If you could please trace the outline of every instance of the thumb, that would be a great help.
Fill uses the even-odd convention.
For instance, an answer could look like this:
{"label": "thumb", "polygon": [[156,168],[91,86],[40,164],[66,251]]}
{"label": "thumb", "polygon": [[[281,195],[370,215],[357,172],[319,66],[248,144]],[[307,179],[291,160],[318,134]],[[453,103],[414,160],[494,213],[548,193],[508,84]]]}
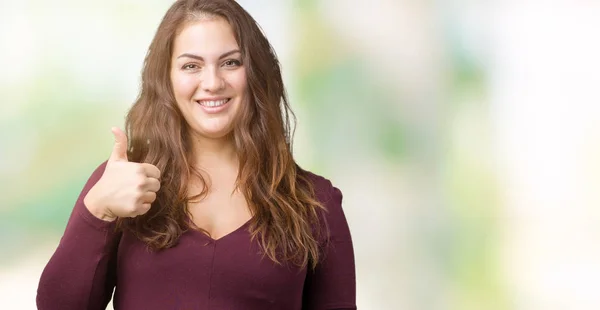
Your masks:
{"label": "thumb", "polygon": [[127,152],[128,143],[126,134],[118,127],[113,127],[111,130],[114,135],[115,139],[114,147],[110,156],[109,161],[128,161]]}

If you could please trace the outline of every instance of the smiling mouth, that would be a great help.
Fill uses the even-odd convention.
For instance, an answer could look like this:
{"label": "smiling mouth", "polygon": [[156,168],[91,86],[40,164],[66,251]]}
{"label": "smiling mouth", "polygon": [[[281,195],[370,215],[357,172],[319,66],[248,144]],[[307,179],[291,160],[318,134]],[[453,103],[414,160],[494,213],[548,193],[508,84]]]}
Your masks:
{"label": "smiling mouth", "polygon": [[195,101],[199,104],[205,107],[213,108],[222,106],[229,102],[232,99],[230,98],[225,98],[227,99],[217,100],[203,100]]}

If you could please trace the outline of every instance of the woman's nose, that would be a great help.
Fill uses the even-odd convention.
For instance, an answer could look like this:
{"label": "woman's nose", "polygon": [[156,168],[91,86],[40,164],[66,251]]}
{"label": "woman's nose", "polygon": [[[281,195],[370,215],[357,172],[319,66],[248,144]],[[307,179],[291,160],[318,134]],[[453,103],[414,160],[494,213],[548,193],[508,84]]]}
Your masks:
{"label": "woman's nose", "polygon": [[217,69],[208,67],[202,73],[201,88],[208,92],[216,92],[224,88],[224,81],[220,75]]}

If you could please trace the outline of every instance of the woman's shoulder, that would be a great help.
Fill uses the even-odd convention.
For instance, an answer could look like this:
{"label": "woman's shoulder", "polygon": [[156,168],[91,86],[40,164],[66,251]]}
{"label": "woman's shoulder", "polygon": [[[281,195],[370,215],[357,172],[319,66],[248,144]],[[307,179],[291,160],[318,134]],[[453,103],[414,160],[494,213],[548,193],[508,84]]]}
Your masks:
{"label": "woman's shoulder", "polygon": [[341,209],[342,194],[339,188],[334,185],[331,180],[323,176],[307,170],[300,169],[301,173],[307,181],[311,183],[313,187],[316,199],[330,212],[337,209]]}
{"label": "woman's shoulder", "polygon": [[300,174],[309,182],[310,182],[314,189],[315,193],[317,197],[328,198],[325,196],[331,195],[335,190],[339,191],[339,189],[333,185],[333,183],[327,178],[321,175],[319,175],[311,171],[300,168],[299,169]]}
{"label": "woman's shoulder", "polygon": [[321,203],[325,210],[323,217],[331,240],[348,240],[350,237],[349,229],[345,214],[342,205],[342,201],[343,197],[342,193],[328,178],[306,170],[302,170],[302,173],[308,181],[312,183],[314,190],[316,199]]}

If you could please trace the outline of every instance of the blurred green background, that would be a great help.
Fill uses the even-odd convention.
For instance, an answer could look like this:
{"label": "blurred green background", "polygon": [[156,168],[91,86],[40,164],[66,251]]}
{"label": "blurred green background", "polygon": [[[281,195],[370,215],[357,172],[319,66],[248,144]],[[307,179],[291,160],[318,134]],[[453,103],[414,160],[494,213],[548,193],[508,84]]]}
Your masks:
{"label": "blurred green background", "polygon": [[[260,23],[280,57],[291,101],[298,118],[294,152],[300,165],[330,179],[344,194],[344,206],[355,242],[359,309],[532,309],[600,309],[600,251],[597,246],[600,239],[600,92],[600,37],[600,3],[593,1],[539,3],[535,1],[451,1],[245,0],[240,2]],[[61,0],[51,2],[36,0],[0,1],[0,299],[1,309],[35,309],[35,293],[40,272],[56,247],[74,203],[87,177],[110,153],[113,139],[110,126],[123,126],[124,116],[137,95],[142,61],[155,30],[172,1],[110,0],[100,2]]]}

